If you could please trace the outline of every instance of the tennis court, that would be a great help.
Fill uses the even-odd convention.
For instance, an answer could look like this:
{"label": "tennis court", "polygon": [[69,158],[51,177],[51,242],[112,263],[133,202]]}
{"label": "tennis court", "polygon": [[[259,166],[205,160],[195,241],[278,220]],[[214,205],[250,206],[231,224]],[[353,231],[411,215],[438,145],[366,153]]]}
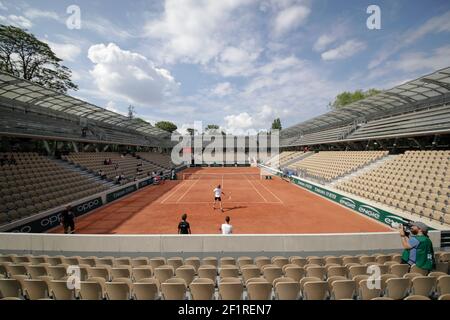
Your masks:
{"label": "tennis court", "polygon": [[[331,202],[276,177],[270,180],[261,179],[259,168],[190,168],[179,174],[180,180],[168,181],[161,185],[151,186],[99,209],[93,213],[77,220],[76,227],[78,233],[100,234],[177,234],[177,226],[182,214],[187,213],[192,232],[198,234],[217,234],[226,215],[230,216],[235,233],[244,234],[328,233],[382,232],[391,230],[388,227]],[[224,211],[213,210],[213,189],[220,183],[226,196],[222,196]],[[61,232],[60,227],[52,232]]]}

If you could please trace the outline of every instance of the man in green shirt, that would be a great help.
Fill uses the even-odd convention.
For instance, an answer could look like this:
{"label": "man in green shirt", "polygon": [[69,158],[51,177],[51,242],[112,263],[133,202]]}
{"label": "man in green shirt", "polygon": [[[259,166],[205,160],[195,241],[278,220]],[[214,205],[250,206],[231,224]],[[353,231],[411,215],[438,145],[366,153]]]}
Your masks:
{"label": "man in green shirt", "polygon": [[414,222],[411,226],[411,234],[409,237],[405,235],[403,225],[400,226],[399,231],[401,238],[402,244],[405,249],[402,254],[402,262],[411,265],[415,265],[421,269],[431,271],[435,266],[433,245],[432,242],[428,236],[428,226],[421,222]]}

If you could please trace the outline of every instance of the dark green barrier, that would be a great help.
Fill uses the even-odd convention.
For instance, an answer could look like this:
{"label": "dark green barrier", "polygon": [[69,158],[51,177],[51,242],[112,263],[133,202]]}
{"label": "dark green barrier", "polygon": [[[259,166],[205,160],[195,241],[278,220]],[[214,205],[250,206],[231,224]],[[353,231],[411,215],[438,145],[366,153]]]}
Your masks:
{"label": "dark green barrier", "polygon": [[[63,211],[59,211],[44,217],[22,224],[24,225],[17,226],[6,232],[34,233],[40,233],[46,231],[59,225],[62,212]],[[103,205],[102,197],[100,197],[81,203],[77,204],[72,207],[75,213],[75,216],[78,217],[83,215]]]}
{"label": "dark green barrier", "polygon": [[133,192],[137,190],[136,185],[133,184],[133,185],[126,187],[108,194],[107,193],[106,199],[108,203],[118,199]]}

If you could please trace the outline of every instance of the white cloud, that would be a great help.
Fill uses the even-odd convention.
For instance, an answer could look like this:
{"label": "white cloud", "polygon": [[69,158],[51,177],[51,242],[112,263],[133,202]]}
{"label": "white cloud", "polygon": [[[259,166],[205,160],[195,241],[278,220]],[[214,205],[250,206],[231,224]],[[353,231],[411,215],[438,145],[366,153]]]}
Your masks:
{"label": "white cloud", "polygon": [[164,12],[161,18],[147,22],[144,27],[148,36],[161,41],[161,46],[158,46],[160,54],[158,58],[167,62],[184,61],[205,64],[218,55],[225,48],[229,46],[233,46],[233,40],[229,39],[239,37],[239,32],[243,30],[237,27],[238,23],[239,15],[233,13],[238,9],[255,1],[253,0],[223,0],[219,1],[197,0],[188,0],[184,1],[174,0],[166,0],[164,7]]}
{"label": "white cloud", "polygon": [[229,95],[234,91],[230,82],[221,82],[223,83],[219,83],[212,89],[211,93],[214,95],[221,97]]}
{"label": "white cloud", "polygon": [[313,49],[318,52],[325,50],[327,47],[329,45],[335,42],[337,37],[331,34],[324,34],[320,36],[315,43]]}
{"label": "white cloud", "polygon": [[108,102],[105,107],[105,109],[122,115],[127,116],[127,113],[120,111],[114,101],[108,101]]}
{"label": "white cloud", "polygon": [[19,27],[24,29],[28,29],[32,27],[32,22],[26,18],[22,16],[12,15],[4,16],[0,15],[0,21],[4,24],[15,25],[13,26]]}
{"label": "white cloud", "polygon": [[29,8],[24,11],[24,15],[31,20],[39,18],[51,19],[59,21],[61,19],[60,18],[56,12],[52,11],[47,11],[41,10],[34,8]]}
{"label": "white cloud", "polygon": [[123,39],[127,39],[135,37],[132,33],[128,32],[125,28],[118,27],[109,20],[103,17],[99,16],[93,16],[95,17],[82,18],[81,23],[81,28],[89,30],[106,37],[109,39],[116,38]]}
{"label": "white cloud", "polygon": [[276,17],[274,21],[274,29],[275,35],[281,35],[305,23],[311,11],[308,7],[300,5],[295,5],[284,9],[279,12]]}
{"label": "white cloud", "polygon": [[100,91],[106,95],[118,97],[126,100],[126,102],[140,104],[146,106],[156,103],[160,103],[165,97],[176,90],[178,85],[168,70],[156,67],[153,62],[140,54],[120,49],[115,43],[111,43],[106,46],[103,44],[99,44],[91,46],[88,51],[88,58],[96,65],[90,72]]}
{"label": "white cloud", "polygon": [[243,47],[226,47],[219,56],[212,70],[217,70],[221,75],[225,77],[234,76],[246,76],[252,74],[254,71],[254,64],[257,60],[260,54],[260,50],[249,45],[247,50],[243,44]]}
{"label": "white cloud", "polygon": [[395,37],[395,43],[391,43],[387,46],[382,48],[375,58],[368,65],[369,69],[373,69],[384,62],[390,57],[402,49],[416,42],[431,33],[435,33],[450,32],[450,11],[448,11],[443,14],[429,19],[423,24]]}
{"label": "white cloud", "polygon": [[250,129],[253,125],[253,120],[251,116],[246,112],[244,112],[234,115],[229,115],[225,117],[227,132],[235,132],[239,130],[243,130]]}
{"label": "white cloud", "polygon": [[65,43],[56,43],[46,40],[43,41],[47,42],[50,47],[55,53],[58,57],[64,60],[70,61],[74,61],[79,55],[81,53],[81,49],[80,47],[73,44]]}
{"label": "white cloud", "polygon": [[350,57],[363,50],[367,47],[365,43],[357,40],[348,40],[343,44],[333,49],[329,50],[321,54],[322,59],[327,61],[329,60],[333,60],[344,59]]}

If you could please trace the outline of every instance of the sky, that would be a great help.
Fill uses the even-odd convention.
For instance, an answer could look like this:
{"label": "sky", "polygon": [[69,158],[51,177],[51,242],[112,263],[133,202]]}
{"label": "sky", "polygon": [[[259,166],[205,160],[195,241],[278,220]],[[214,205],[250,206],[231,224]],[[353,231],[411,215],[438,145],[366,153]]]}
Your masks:
{"label": "sky", "polygon": [[[47,42],[53,50],[73,72],[73,80],[79,87],[79,91],[69,91],[70,95],[125,115],[130,104],[135,108],[136,115],[152,123],[163,120],[174,121],[182,134],[198,120],[204,124],[217,124],[228,133],[243,134],[270,128],[273,119],[280,117],[283,127],[288,127],[329,111],[328,104],[342,91],[373,88],[386,89],[450,65],[450,0],[411,1],[317,0],[242,0],[88,1],[42,0],[36,1],[0,0],[0,23],[25,28],[41,40]],[[372,21],[373,11],[367,12],[371,4],[379,7],[379,29],[368,28],[367,20]]]}

